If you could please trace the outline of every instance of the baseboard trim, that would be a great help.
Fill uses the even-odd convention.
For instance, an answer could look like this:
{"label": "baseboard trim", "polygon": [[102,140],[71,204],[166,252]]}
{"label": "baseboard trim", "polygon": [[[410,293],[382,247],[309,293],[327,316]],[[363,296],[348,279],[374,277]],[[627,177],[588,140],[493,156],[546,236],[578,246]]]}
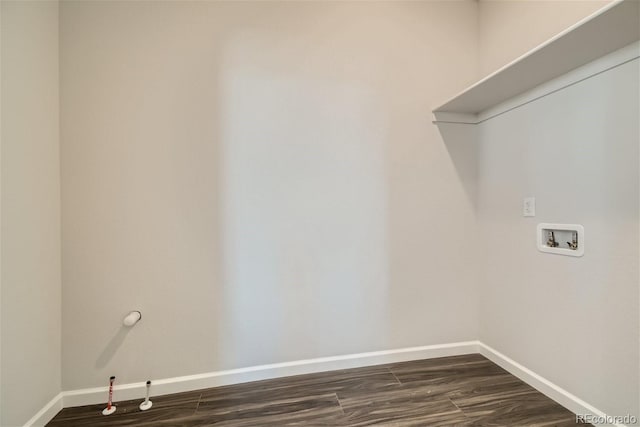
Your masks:
{"label": "baseboard trim", "polygon": [[[525,367],[512,359],[483,343],[478,342],[479,353],[542,393],[560,404],[575,414],[587,414],[598,418],[607,419],[606,414],[593,406],[567,391],[538,374]],[[594,423],[595,426],[606,426],[627,427],[623,424]]]}
{"label": "baseboard trim", "polygon": [[[462,342],[406,348],[310,359],[264,365],[178,377],[152,380],[152,394],[157,395],[162,395],[220,386],[296,375],[345,369],[406,361],[459,355],[479,352],[478,341]],[[80,406],[105,402],[107,395],[107,386],[62,392],[65,407]],[[135,399],[143,399],[145,391],[145,382],[141,382],[114,386],[114,402]]]}
{"label": "baseboard trim", "polygon": [[41,409],[29,420],[24,424],[24,427],[36,427],[45,426],[59,411],[63,409],[63,393],[59,393]]}

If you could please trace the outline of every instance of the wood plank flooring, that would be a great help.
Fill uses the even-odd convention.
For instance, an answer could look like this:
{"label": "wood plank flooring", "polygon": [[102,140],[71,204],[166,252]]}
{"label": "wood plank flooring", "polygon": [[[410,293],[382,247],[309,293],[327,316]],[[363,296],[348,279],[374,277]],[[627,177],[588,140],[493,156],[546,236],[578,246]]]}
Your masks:
{"label": "wood plank flooring", "polygon": [[118,402],[116,414],[106,417],[100,414],[105,404],[63,409],[49,424],[50,427],[101,426],[173,426],[196,427],[212,426],[227,427],[298,426],[369,426],[373,425],[401,427],[418,426],[576,426],[575,415],[480,355],[473,354],[289,377],[202,390],[165,396],[152,397],[153,407],[144,413],[137,409],[141,400]]}

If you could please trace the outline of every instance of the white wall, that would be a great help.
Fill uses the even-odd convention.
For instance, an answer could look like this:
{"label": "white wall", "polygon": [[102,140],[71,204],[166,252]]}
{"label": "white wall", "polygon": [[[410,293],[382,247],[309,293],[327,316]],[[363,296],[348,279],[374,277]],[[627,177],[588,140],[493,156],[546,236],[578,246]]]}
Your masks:
{"label": "white wall", "polygon": [[[61,6],[61,35],[63,266],[63,389],[103,385],[112,373],[120,383],[290,360],[474,339],[478,335],[473,254],[468,240],[475,225],[469,172],[459,176],[436,129],[428,122],[430,106],[475,80],[477,61],[477,4],[473,2],[64,2]],[[129,332],[120,327],[121,318],[131,308],[143,311],[143,321]]]}
{"label": "white wall", "polygon": [[1,102],[2,106],[1,155],[1,241],[2,249],[1,266],[1,375],[0,388],[1,426],[21,426],[60,392],[61,376],[60,193],[58,95],[58,2],[23,2],[1,1]]}
{"label": "white wall", "polygon": [[479,7],[480,73],[484,76],[498,69],[608,4],[613,0],[479,0]]}
{"label": "white wall", "polygon": [[[484,268],[480,297],[480,340],[610,415],[638,414],[638,363],[639,203],[639,68],[636,60],[497,117],[481,125],[478,173],[478,220],[481,232],[481,264]],[[581,259],[538,252],[535,241],[536,225],[541,222],[583,224],[585,229],[585,255]],[[535,195],[537,214],[535,218],[522,218],[522,199]]]}

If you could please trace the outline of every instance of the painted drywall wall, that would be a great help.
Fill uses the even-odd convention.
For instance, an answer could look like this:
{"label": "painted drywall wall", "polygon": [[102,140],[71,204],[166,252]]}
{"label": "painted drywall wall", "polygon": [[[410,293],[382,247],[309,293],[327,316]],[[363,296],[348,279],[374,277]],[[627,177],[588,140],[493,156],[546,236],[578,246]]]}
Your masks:
{"label": "painted drywall wall", "polygon": [[[480,124],[478,179],[478,219],[482,274],[480,301],[480,340],[503,353],[609,415],[638,415],[638,360],[639,206],[639,68],[638,59]],[[583,224],[585,231],[585,255],[580,258],[538,252],[536,246],[536,225],[541,222]],[[536,218],[522,217],[523,197],[536,196]]]}
{"label": "painted drywall wall", "polygon": [[481,75],[487,75],[505,65],[559,33],[610,3],[612,0],[480,0],[478,4],[480,52],[479,56],[480,70]]}
{"label": "painted drywall wall", "polygon": [[1,371],[0,388],[1,426],[21,426],[61,391],[61,311],[59,127],[58,72],[58,3],[51,1],[41,2],[1,1],[1,101],[2,105],[1,154],[1,250]]}
{"label": "painted drywall wall", "polygon": [[[458,173],[436,129],[427,120],[431,105],[475,80],[477,59],[477,2],[65,2],[61,4],[61,93],[63,250],[63,390],[102,385],[112,373],[121,383],[308,358],[467,340],[477,337],[476,291],[470,238],[475,223],[470,172]],[[122,317],[133,308],[143,311],[142,321],[132,329],[121,328]]]}

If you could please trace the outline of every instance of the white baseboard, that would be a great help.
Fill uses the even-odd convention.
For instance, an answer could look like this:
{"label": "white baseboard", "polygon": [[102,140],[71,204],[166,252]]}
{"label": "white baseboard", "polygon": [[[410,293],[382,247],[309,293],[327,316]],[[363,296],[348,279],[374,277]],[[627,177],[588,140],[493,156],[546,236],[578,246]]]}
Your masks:
{"label": "white baseboard", "polygon": [[24,427],[36,427],[45,426],[59,411],[63,409],[63,397],[62,393],[59,393],[39,411],[28,421],[25,423]]}
{"label": "white baseboard", "polygon": [[[163,379],[152,379],[152,394],[161,395],[247,382],[288,376],[345,369],[414,360],[425,359],[475,353],[479,352],[478,341],[463,342],[398,349],[319,358],[272,364]],[[64,407],[71,407],[106,402],[107,386],[63,392]],[[114,402],[135,399],[143,399],[145,392],[145,382],[141,382],[114,386]]]}
{"label": "white baseboard", "polygon": [[[153,380],[152,395],[163,395],[233,384],[297,375],[361,367],[415,360],[479,353],[509,372],[576,414],[589,414],[593,416],[606,418],[605,413],[492,348],[478,341],[468,341],[455,343],[406,348],[302,360],[177,377]],[[25,427],[46,425],[62,408],[102,403],[106,401],[108,390],[107,386],[61,392],[28,422]],[[145,390],[145,382],[140,382],[114,386],[114,402],[144,398]],[[626,427],[621,424],[615,424],[619,427]]]}
{"label": "white baseboard", "polygon": [[[606,414],[574,395],[548,380],[525,367],[501,353],[485,344],[478,341],[479,353],[531,386],[576,414],[590,415],[597,418],[607,419]],[[592,423],[597,426],[608,426],[625,427],[625,424]]]}

